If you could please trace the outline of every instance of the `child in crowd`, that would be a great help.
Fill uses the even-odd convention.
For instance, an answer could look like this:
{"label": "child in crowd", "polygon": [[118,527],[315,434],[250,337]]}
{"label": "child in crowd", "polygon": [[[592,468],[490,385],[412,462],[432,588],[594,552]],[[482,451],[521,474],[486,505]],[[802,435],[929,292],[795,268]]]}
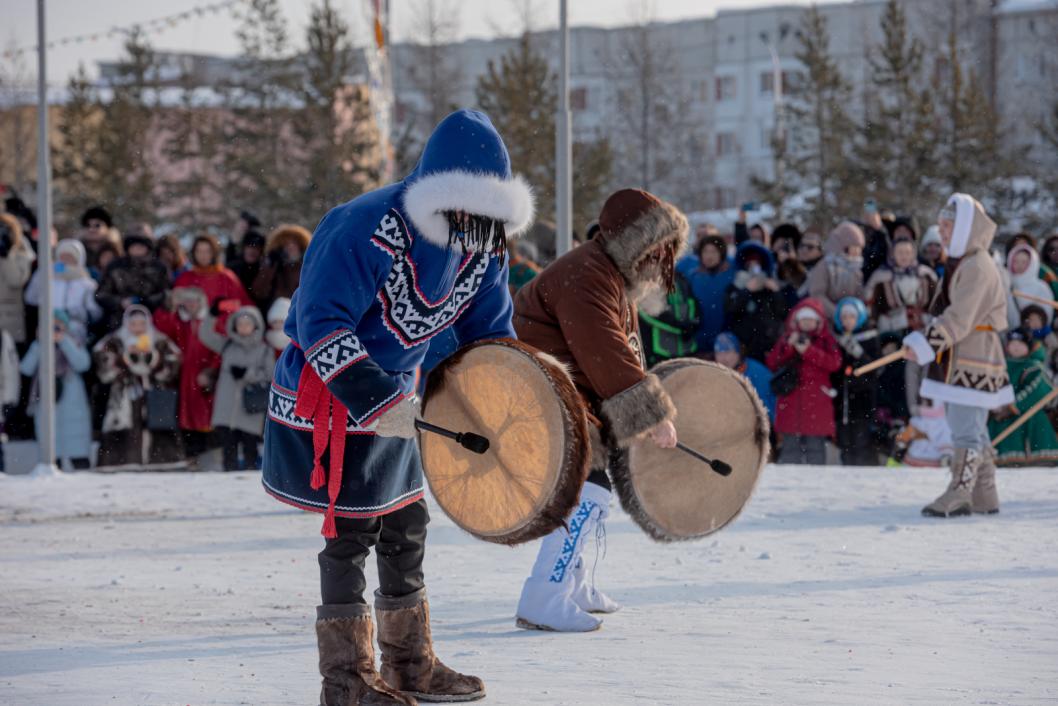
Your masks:
{"label": "child in crowd", "polygon": [[1045,308],[1039,305],[1031,304],[1022,309],[1021,313],[1020,326],[1031,334],[1032,340],[1042,345],[1045,350],[1045,358],[1049,363],[1058,347],[1058,335],[1054,332],[1053,327],[1047,320]]}
{"label": "child in crowd", "polygon": [[290,342],[290,337],[286,335],[284,328],[291,304],[291,299],[283,297],[275,300],[268,310],[266,319],[267,329],[265,333],[265,340],[274,349],[277,359]]}
{"label": "child in crowd", "polygon": [[854,223],[847,221],[838,225],[829,235],[826,242],[826,254],[822,261],[813,267],[808,276],[808,285],[809,295],[819,301],[826,319],[833,318],[838,300],[848,296],[860,296],[863,290],[863,251],[865,244],[865,236],[862,229]]}
{"label": "child in crowd", "polygon": [[836,403],[837,445],[840,450],[842,465],[868,466],[877,465],[878,461],[873,428],[878,380],[875,373],[858,377],[853,374],[854,369],[878,358],[878,330],[866,330],[868,315],[865,303],[854,297],[845,297],[839,301],[834,317],[834,322],[837,340],[842,352],[842,367],[831,377],[838,392]]}
{"label": "child in crowd", "polygon": [[686,278],[678,270],[673,277],[673,291],[666,293],[659,289],[647,295],[639,304],[639,320],[641,336],[644,346],[644,355],[648,368],[669,359],[692,356],[698,351],[696,336],[700,322],[700,309]]}
{"label": "child in crowd", "polygon": [[264,339],[264,323],[258,308],[244,305],[229,317],[226,326],[226,337],[215,330],[216,317],[220,314],[218,302],[208,313],[198,330],[199,337],[208,348],[221,356],[221,364],[212,416],[212,424],[218,434],[222,446],[224,469],[228,471],[258,468],[258,446],[263,432],[269,385],[275,365],[275,351]]}
{"label": "child in crowd", "polygon": [[[1013,247],[1007,257],[1007,270],[1009,282],[1007,301],[1007,317],[1011,329],[1021,327],[1021,314],[1029,305],[1039,305],[1032,298],[1052,301],[1052,290],[1039,276],[1040,268],[1039,257],[1036,251],[1026,244],[1020,244]],[[1049,308],[1044,313],[1046,326],[1050,324],[1053,316],[1053,310]],[[1027,297],[1015,296],[1015,293],[1027,295]]]}
{"label": "child in crowd", "polygon": [[724,332],[717,337],[714,346],[714,353],[716,362],[740,373],[748,379],[753,386],[768,412],[770,420],[774,426],[776,402],[775,395],[771,388],[771,383],[772,374],[764,364],[751,358],[744,357],[742,344],[734,334],[729,332]]}
{"label": "child in crowd", "polygon": [[163,395],[174,400],[180,372],[181,352],[173,341],[153,327],[150,309],[134,303],[125,310],[121,328],[101,340],[94,349],[97,375],[101,384],[107,387],[106,408],[102,423],[98,464],[98,470],[166,470],[182,468],[186,465],[176,417],[176,405],[171,406],[172,419],[149,419],[151,395]]}
{"label": "child in crowd", "polygon": [[[1036,403],[1052,391],[1053,385],[1045,367],[1045,353],[1043,347],[1033,340],[1031,332],[1018,328],[1007,332],[1006,340],[1007,371],[1015,390],[1015,402],[992,412],[989,424],[989,435],[993,439]],[[1058,465],[1058,438],[1045,410],[1041,409],[996,447],[998,465]]]}
{"label": "child in crowd", "polygon": [[[81,375],[91,368],[91,356],[83,341],[70,325],[70,319],[64,310],[54,310],[55,378],[55,452],[57,461],[68,457],[74,470],[88,470],[91,465],[91,419],[87,391]],[[40,399],[40,382],[38,372],[41,357],[39,341],[33,341],[21,363],[20,370],[23,375],[33,377],[28,410],[35,417],[37,439],[41,436],[39,409]]]}
{"label": "child in crowd", "polygon": [[0,472],[6,472],[6,466],[3,445],[6,440],[4,425],[6,418],[6,407],[16,405],[19,401],[21,389],[21,380],[19,370],[19,361],[15,344],[13,338],[6,330],[0,329]]}
{"label": "child in crowd", "polygon": [[905,336],[909,331],[922,330],[925,326],[925,313],[936,290],[938,279],[934,271],[917,261],[915,243],[909,236],[897,235],[892,245],[889,261],[872,274],[865,288],[864,297],[875,320],[880,333],[897,332]]}
{"label": "child in crowd", "polygon": [[688,256],[680,260],[677,266],[677,271],[687,278],[700,312],[699,326],[696,336],[697,350],[706,351],[712,350],[716,336],[724,330],[726,318],[725,311],[725,294],[735,278],[735,268],[727,256],[727,245],[721,236],[714,234],[704,234],[699,239],[696,246],[696,256]]}
{"label": "child in crowd", "polygon": [[[97,283],[92,279],[85,266],[86,254],[84,247],[80,241],[73,239],[65,239],[59,241],[55,248],[55,256],[54,271],[52,277],[52,300],[53,308],[65,311],[78,338],[88,340],[89,326],[103,317],[103,311],[95,299]],[[42,299],[41,284],[44,274],[38,269],[32,276],[24,293],[24,300],[26,304],[39,307]]]}
{"label": "child in crowd", "polygon": [[824,465],[825,461],[825,440],[835,436],[834,406],[830,375],[840,367],[842,358],[838,345],[827,326],[822,303],[810,297],[799,303],[788,316],[784,333],[767,356],[767,365],[775,374],[772,384],[777,396],[775,430],[782,438],[782,448],[779,463]]}

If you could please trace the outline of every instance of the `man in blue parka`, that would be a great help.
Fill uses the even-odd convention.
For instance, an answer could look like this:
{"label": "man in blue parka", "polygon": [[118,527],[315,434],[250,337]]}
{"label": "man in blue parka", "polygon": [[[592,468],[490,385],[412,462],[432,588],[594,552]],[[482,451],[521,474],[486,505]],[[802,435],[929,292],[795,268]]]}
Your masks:
{"label": "man in blue parka", "polygon": [[[414,423],[419,408],[414,389],[415,374],[433,337],[450,327],[459,346],[483,339],[513,337],[511,301],[507,286],[506,239],[526,230],[533,217],[533,195],[523,179],[512,174],[508,150],[486,115],[463,109],[446,117],[433,132],[414,171],[406,179],[363,195],[330,211],[315,230],[284,330],[292,339],[277,363],[266,420],[263,483],[266,491],[281,502],[324,515],[325,548],[319,555],[322,599],[316,625],[323,682],[321,704],[405,704],[423,700],[465,701],[484,697],[482,680],[450,671],[433,654],[422,566],[428,517]],[[374,546],[380,583],[375,599],[382,664],[381,675],[374,670],[371,611],[365,600],[364,562]]]}

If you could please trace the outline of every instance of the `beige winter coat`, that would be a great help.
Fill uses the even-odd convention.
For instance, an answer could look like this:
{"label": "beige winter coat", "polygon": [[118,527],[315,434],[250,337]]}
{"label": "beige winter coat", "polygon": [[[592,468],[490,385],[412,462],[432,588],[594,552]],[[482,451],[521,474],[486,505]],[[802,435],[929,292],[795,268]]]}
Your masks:
{"label": "beige winter coat", "polygon": [[989,409],[995,409],[1014,402],[1013,390],[1008,377],[1001,334],[1007,327],[1007,296],[1001,274],[989,252],[997,227],[978,201],[964,194],[955,194],[950,201],[957,211],[951,247],[952,253],[964,253],[953,267],[951,259],[940,290],[930,306],[934,318],[923,334],[915,332],[905,338],[905,344],[913,350],[919,364],[931,364],[920,389],[921,396],[936,401]]}
{"label": "beige winter coat", "polygon": [[11,245],[6,257],[0,258],[0,330],[7,331],[16,343],[26,342],[25,311],[23,296],[23,290],[31,275],[33,262],[36,258],[30,242],[23,235],[17,221],[8,214],[0,214],[11,235]]}
{"label": "beige winter coat", "polygon": [[837,302],[846,297],[860,297],[863,290],[862,257],[848,258],[845,253],[847,248],[853,246],[864,247],[865,237],[862,230],[856,224],[849,222],[842,222],[828,236],[825,246],[826,254],[809,272],[807,282],[809,296],[819,300],[828,321],[835,313]]}

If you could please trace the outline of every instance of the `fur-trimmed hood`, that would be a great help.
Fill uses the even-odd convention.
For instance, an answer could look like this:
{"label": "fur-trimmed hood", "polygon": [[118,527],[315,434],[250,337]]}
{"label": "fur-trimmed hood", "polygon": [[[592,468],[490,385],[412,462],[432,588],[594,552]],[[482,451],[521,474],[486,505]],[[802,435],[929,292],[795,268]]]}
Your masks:
{"label": "fur-trimmed hood", "polygon": [[[645,255],[657,246],[669,242],[673,244],[676,254],[683,250],[688,238],[689,226],[686,216],[671,203],[655,199],[654,204],[626,223],[620,223],[620,227],[604,228],[597,237],[606,253],[612,259],[626,281],[633,285],[638,284],[637,266]],[[603,215],[612,199],[623,192],[619,192],[608,200]]]}
{"label": "fur-trimmed hood", "polygon": [[960,258],[967,254],[980,250],[987,250],[991,247],[996,231],[996,225],[988,215],[980,202],[967,194],[955,193],[949,199],[945,208],[955,213],[951,243],[948,249],[949,255],[954,258]]}
{"label": "fur-trimmed hood", "polygon": [[303,253],[307,251],[311,237],[311,233],[303,227],[295,224],[281,224],[269,234],[265,250],[266,254],[282,251],[290,242],[296,244]]}
{"label": "fur-trimmed hood", "polygon": [[427,141],[417,167],[404,179],[403,207],[413,224],[431,243],[445,248],[449,247],[449,224],[444,212],[459,211],[503,221],[507,238],[516,237],[529,228],[534,218],[534,198],[528,182],[521,176],[512,173],[509,153],[500,135],[484,113],[464,109],[452,113],[439,123]]}
{"label": "fur-trimmed hood", "polygon": [[[257,306],[247,305],[241,307],[230,316],[225,325],[228,339],[238,345],[248,346],[259,343],[263,340],[265,326],[263,318]],[[254,323],[254,331],[248,336],[240,336],[236,331],[237,320],[248,316]]]}

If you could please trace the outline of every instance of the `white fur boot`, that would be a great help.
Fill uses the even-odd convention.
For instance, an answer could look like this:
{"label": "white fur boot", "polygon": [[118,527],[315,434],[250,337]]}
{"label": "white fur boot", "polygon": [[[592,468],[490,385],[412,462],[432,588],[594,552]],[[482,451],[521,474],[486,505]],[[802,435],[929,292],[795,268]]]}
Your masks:
{"label": "white fur boot", "polygon": [[564,632],[587,632],[600,628],[601,620],[589,614],[574,599],[574,590],[578,584],[576,568],[585,542],[603,508],[608,508],[610,493],[594,483],[585,483],[577,506],[568,520],[569,532],[564,528],[558,528],[544,538],[529,578],[525,581],[517,610],[517,627]]}
{"label": "white fur boot", "polygon": [[591,517],[589,525],[585,527],[585,540],[595,538],[595,559],[586,559],[582,556],[578,558],[574,571],[575,583],[573,590],[573,599],[581,609],[589,613],[600,613],[605,614],[617,612],[622,606],[596,587],[594,581],[594,570],[601,553],[605,554],[605,521],[609,515],[609,501],[611,493],[593,484],[593,494],[598,493],[600,500],[605,493],[605,502],[599,502],[600,511]]}

